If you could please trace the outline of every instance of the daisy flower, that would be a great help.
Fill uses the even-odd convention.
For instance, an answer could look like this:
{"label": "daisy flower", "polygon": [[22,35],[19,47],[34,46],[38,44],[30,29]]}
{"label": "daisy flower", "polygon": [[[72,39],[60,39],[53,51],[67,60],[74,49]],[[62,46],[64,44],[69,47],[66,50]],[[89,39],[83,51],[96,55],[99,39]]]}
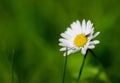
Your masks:
{"label": "daisy flower", "polygon": [[[63,33],[61,33],[62,38],[59,39],[59,43],[60,41],[59,45],[63,47],[59,50],[62,51],[66,51],[67,51],[67,55],[72,54],[70,53],[74,53],[81,50],[81,52],[84,56],[86,53],[87,49],[92,49],[96,47],[94,46],[100,42],[99,40],[92,40],[97,36],[98,36],[100,32],[96,32],[94,35],[94,31],[93,22],[92,24],[90,20],[89,19],[86,23],[84,19],[81,24],[77,19],[77,21],[72,23],[70,27],[68,27],[66,31]],[[64,54],[65,57],[66,53],[66,52]]]}

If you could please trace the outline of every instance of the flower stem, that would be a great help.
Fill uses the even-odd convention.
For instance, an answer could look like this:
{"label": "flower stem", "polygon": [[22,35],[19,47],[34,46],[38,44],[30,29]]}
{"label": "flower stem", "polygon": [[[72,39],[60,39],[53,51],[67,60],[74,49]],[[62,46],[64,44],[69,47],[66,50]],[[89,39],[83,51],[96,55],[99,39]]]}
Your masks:
{"label": "flower stem", "polygon": [[[103,71],[107,73],[108,72],[106,72],[104,67],[99,59],[93,51],[89,49],[90,52],[94,57],[100,66],[102,70],[103,68]],[[108,75],[107,77],[110,79]],[[111,82],[110,81],[110,83],[111,83]]]}
{"label": "flower stem", "polygon": [[77,83],[79,83],[79,82],[82,72],[85,62],[85,61],[88,51],[87,51],[85,55],[84,56],[84,57],[81,68],[80,69],[77,81]]}
{"label": "flower stem", "polygon": [[106,72],[104,67],[94,52],[90,49],[89,50],[90,52],[94,57],[96,61],[100,66],[101,69]]}
{"label": "flower stem", "polygon": [[94,52],[90,49],[89,50],[90,52],[94,57],[98,63],[99,64],[100,64],[103,69],[104,69],[104,68],[100,61]]}
{"label": "flower stem", "polygon": [[12,73],[11,78],[11,83],[14,83],[14,65],[15,61],[14,63],[15,59],[15,54],[14,53],[15,51],[13,49],[12,61],[12,63],[11,68],[12,66],[11,73],[12,71],[11,75]]}
{"label": "flower stem", "polygon": [[98,59],[95,53],[90,49],[89,48],[90,53],[96,58],[94,59]]}
{"label": "flower stem", "polygon": [[64,67],[63,78],[62,83],[64,83],[66,71],[67,61],[67,51],[66,49],[65,61]]}

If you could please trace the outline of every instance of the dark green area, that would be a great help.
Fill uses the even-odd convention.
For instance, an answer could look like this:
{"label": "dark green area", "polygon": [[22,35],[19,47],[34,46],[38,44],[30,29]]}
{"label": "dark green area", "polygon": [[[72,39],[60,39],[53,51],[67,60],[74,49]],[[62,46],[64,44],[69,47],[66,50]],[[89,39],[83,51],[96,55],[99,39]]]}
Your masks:
{"label": "dark green area", "polygon": [[[103,65],[104,69],[101,68],[101,66],[89,52],[86,61],[85,66],[84,66],[82,74],[80,83],[120,83],[120,36],[120,0],[0,0],[0,83],[11,83],[12,59],[13,55],[15,56],[14,73],[14,79],[15,83],[62,83],[62,77],[63,73],[64,61],[63,53],[59,51],[60,47],[58,45],[58,40],[60,37],[60,33],[64,32],[68,26],[69,27],[72,22],[78,20],[82,21],[83,19],[90,20],[94,23],[95,31],[100,31],[101,33],[96,39],[100,40],[101,43],[93,50],[96,54]],[[83,59],[83,55],[79,52],[68,56],[68,60],[66,76],[65,81],[67,83],[74,83],[77,78],[80,67]]]}

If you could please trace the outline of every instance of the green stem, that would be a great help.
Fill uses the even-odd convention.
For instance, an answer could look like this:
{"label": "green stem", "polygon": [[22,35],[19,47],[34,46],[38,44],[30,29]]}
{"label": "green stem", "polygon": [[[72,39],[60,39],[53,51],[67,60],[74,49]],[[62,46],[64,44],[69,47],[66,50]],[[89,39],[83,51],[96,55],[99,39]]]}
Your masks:
{"label": "green stem", "polygon": [[[92,54],[99,65],[100,65],[101,69],[102,69],[107,73],[105,70],[104,66],[102,64],[94,52],[90,49],[89,50],[91,54]],[[106,76],[108,77],[110,76]],[[109,78],[109,79],[110,79],[111,78]]]}
{"label": "green stem", "polygon": [[12,73],[11,78],[11,83],[14,83],[14,65],[15,61],[14,63],[15,59],[15,55],[14,52],[16,51],[13,50],[12,60],[12,64],[11,67],[12,65],[11,73],[12,71],[11,75]]}
{"label": "green stem", "polygon": [[90,53],[96,58],[94,59],[98,59],[95,53],[90,49],[89,48]]}
{"label": "green stem", "polygon": [[95,60],[99,63],[97,64],[100,64],[103,69],[104,69],[104,68],[100,61],[94,52],[90,49],[89,48],[90,53],[94,56]]}
{"label": "green stem", "polygon": [[63,75],[63,79],[62,83],[64,83],[66,71],[67,61],[67,49],[66,51],[65,59],[64,70]]}
{"label": "green stem", "polygon": [[103,69],[105,72],[105,69],[101,62],[94,52],[90,49],[89,50],[91,54],[92,54],[99,65],[100,65],[101,69]]}
{"label": "green stem", "polygon": [[84,57],[81,68],[80,69],[77,81],[77,83],[79,83],[79,82],[82,72],[85,62],[85,61],[88,51],[87,51],[85,55],[84,56]]}

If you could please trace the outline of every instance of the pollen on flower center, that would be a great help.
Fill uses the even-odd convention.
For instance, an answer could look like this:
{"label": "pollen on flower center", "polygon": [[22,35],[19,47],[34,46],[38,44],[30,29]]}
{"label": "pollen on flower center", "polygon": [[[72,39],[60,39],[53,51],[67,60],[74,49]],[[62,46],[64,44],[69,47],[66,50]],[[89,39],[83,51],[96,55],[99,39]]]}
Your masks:
{"label": "pollen on flower center", "polygon": [[85,45],[87,41],[87,38],[84,34],[80,34],[76,36],[74,40],[74,42],[75,46],[80,47],[84,46]]}

